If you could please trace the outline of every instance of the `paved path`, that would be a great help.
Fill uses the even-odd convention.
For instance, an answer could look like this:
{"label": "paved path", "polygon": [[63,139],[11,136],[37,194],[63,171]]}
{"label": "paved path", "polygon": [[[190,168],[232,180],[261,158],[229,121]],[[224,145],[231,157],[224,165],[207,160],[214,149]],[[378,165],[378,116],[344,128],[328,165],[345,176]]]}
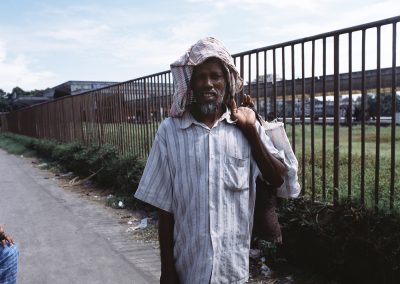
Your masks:
{"label": "paved path", "polygon": [[0,149],[0,223],[6,224],[6,231],[12,234],[20,250],[20,255],[18,277],[18,284],[33,284],[82,283],[86,284],[97,283],[157,283],[159,275],[159,258],[156,250],[152,245],[131,240],[128,236],[126,230],[110,212],[98,203],[82,198],[78,194],[61,189],[54,180],[45,178],[45,174],[33,166],[29,160],[8,154]]}

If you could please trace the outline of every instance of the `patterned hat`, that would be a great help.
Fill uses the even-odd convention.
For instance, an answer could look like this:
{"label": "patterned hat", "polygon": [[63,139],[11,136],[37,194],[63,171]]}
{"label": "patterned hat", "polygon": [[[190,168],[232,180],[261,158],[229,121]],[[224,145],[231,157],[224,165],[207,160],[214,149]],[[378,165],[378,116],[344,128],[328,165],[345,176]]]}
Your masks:
{"label": "patterned hat", "polygon": [[229,82],[228,81],[230,95],[234,95],[242,90],[243,86],[243,80],[240,76],[234,64],[233,59],[221,42],[216,39],[211,37],[207,37],[198,41],[197,43],[190,47],[188,51],[176,61],[170,65],[175,84],[175,90],[170,111],[170,115],[173,117],[181,117],[191,100],[191,91],[190,82],[194,67],[201,64],[209,58],[215,57],[221,60],[225,68]]}

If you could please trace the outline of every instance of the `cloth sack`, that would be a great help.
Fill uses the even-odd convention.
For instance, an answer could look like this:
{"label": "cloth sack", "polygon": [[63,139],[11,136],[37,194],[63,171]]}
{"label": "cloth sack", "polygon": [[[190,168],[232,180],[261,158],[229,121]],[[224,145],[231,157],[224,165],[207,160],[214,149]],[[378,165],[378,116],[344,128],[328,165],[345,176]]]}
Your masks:
{"label": "cloth sack", "polygon": [[277,190],[277,196],[283,198],[295,198],[299,196],[301,189],[298,179],[298,162],[290,143],[285,130],[283,123],[276,120],[270,122],[266,122],[261,116],[257,114],[259,120],[262,126],[265,130],[266,134],[271,140],[276,149],[284,152],[284,163],[287,169],[287,172],[284,178],[284,183]]}
{"label": "cloth sack", "polygon": [[282,243],[282,236],[281,227],[279,223],[278,216],[276,211],[277,203],[277,196],[276,192],[277,188],[270,185],[265,182],[260,178],[257,178],[256,183],[256,202],[255,206],[254,215],[253,236],[257,236],[257,237],[270,242],[278,244]]}
{"label": "cloth sack", "polygon": [[267,122],[256,112],[257,118],[275,147],[279,151],[283,153],[283,161],[287,170],[286,174],[284,178],[284,183],[278,189],[272,186],[260,178],[257,178],[256,183],[256,202],[255,207],[253,233],[260,238],[278,244],[282,243],[282,234],[281,229],[276,211],[277,203],[277,197],[286,198],[296,198],[300,194],[301,188],[298,179],[298,162],[291,146],[282,122],[275,120],[271,122]]}

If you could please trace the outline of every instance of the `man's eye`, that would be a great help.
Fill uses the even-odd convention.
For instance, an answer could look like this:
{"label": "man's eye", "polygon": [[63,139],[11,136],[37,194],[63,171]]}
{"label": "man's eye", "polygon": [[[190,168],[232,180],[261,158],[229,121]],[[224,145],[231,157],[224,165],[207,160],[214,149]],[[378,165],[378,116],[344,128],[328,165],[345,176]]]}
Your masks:
{"label": "man's eye", "polygon": [[204,80],[208,77],[202,74],[197,74],[195,77],[195,79],[200,80]]}
{"label": "man's eye", "polygon": [[211,77],[212,79],[217,80],[221,79],[223,76],[222,74],[213,74]]}

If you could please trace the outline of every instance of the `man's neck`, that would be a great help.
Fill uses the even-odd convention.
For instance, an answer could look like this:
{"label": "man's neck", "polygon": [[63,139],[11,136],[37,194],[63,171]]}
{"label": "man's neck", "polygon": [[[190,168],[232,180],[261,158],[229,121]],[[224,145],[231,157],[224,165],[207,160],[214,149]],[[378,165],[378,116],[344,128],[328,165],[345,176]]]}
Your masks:
{"label": "man's neck", "polygon": [[225,108],[224,108],[222,104],[214,113],[206,114],[202,113],[197,109],[195,108],[191,110],[191,113],[195,119],[199,122],[203,123],[209,127],[211,129],[214,125],[217,120],[221,117]]}

